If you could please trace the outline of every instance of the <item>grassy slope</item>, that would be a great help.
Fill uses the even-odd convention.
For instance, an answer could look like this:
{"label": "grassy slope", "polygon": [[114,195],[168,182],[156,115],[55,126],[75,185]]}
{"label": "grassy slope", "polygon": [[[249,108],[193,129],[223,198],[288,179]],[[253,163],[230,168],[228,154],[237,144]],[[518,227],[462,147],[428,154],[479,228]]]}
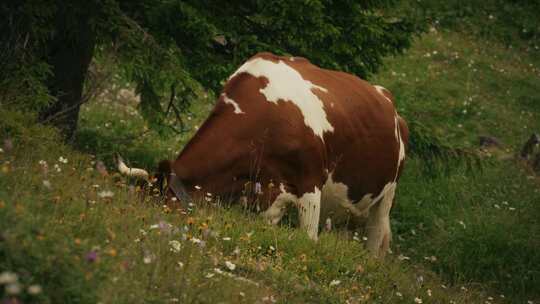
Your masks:
{"label": "grassy slope", "polygon": [[[273,295],[278,302],[322,302],[413,303],[416,296],[426,303],[474,303],[495,302],[522,303],[529,299],[540,299],[540,259],[538,234],[540,213],[538,183],[512,162],[495,162],[480,172],[467,172],[458,167],[447,175],[426,178],[418,160],[410,160],[400,187],[397,207],[393,210],[394,253],[382,264],[366,257],[361,245],[345,232],[325,233],[318,244],[311,242],[300,232],[287,226],[269,227],[253,215],[237,209],[225,209],[208,204],[187,216],[173,213],[155,203],[138,199],[136,189],[130,189],[118,175],[103,177],[95,171],[88,156],[59,145],[52,132],[38,127],[24,127],[24,119],[18,118],[3,123],[13,126],[15,151],[0,154],[0,270],[15,270],[24,286],[35,283],[43,285],[43,293],[35,297],[25,292],[21,297],[26,302],[138,303],[270,301]],[[532,129],[540,130],[537,87],[539,62],[522,51],[506,49],[468,37],[450,33],[431,33],[419,39],[405,56],[388,60],[387,69],[373,80],[388,87],[397,96],[399,107],[408,119],[418,119],[455,144],[474,146],[477,134],[496,135],[510,150],[519,145]],[[108,103],[93,103],[82,114],[79,148],[109,163],[112,151],[119,152],[135,164],[150,167],[158,159],[172,156],[186,137],[159,140],[152,132],[140,137],[143,124],[132,108]],[[114,191],[114,199],[98,198],[102,190]],[[50,165],[46,176],[37,162],[43,158]],[[170,241],[179,241],[181,249],[174,252]],[[58,161],[60,155],[69,159],[67,165]],[[234,270],[228,270],[227,261],[237,265]],[[54,164],[58,164],[62,172],[55,172]],[[43,184],[44,180],[51,182],[50,189]],[[4,118],[12,113],[2,112]]]}

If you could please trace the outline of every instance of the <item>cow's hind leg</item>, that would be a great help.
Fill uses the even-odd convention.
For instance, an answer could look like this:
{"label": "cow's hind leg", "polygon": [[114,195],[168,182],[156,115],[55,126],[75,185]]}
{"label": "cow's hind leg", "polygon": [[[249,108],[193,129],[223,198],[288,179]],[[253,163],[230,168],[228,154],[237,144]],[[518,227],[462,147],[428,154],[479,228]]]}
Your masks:
{"label": "cow's hind leg", "polygon": [[389,248],[391,237],[391,232],[389,216],[390,211],[394,199],[396,184],[393,183],[386,186],[383,190],[384,192],[380,201],[371,207],[366,226],[367,235],[366,248],[373,254],[378,257],[384,257]]}
{"label": "cow's hind leg", "polygon": [[310,238],[314,240],[318,240],[318,231],[320,218],[321,198],[321,192],[316,186],[314,192],[310,193],[306,193],[301,197],[298,200],[299,220],[301,228],[306,230]]}

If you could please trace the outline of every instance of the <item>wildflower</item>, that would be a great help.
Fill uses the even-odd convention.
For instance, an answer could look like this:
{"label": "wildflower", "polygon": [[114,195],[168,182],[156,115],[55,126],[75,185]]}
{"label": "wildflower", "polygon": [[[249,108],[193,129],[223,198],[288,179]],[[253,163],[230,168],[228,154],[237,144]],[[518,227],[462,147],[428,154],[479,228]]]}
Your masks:
{"label": "wildflower", "polygon": [[44,187],[48,189],[51,189],[51,184],[49,180],[43,180],[43,182],[42,182]]}
{"label": "wildflower", "polygon": [[228,261],[225,261],[225,264],[228,269],[232,271],[234,271],[236,267],[237,266],[233,263]]}
{"label": "wildflower", "polygon": [[181,247],[181,243],[179,241],[175,240],[171,240],[170,242],[169,240],[170,249],[171,251],[176,253],[180,252]]}
{"label": "wildflower", "polygon": [[239,294],[241,297],[245,297],[245,293],[243,292],[239,292]]}
{"label": "wildflower", "polygon": [[215,274],[213,273],[208,273],[204,276],[209,279],[215,276]]}
{"label": "wildflower", "polygon": [[158,227],[162,232],[166,233],[170,233],[172,230],[173,226],[169,223],[165,221],[161,221],[158,223]]}
{"label": "wildflower", "polygon": [[432,292],[431,289],[427,289],[427,294],[430,298],[432,296]]}
{"label": "wildflower", "polygon": [[61,169],[59,165],[57,164],[55,164],[54,167],[57,172],[61,172]]}
{"label": "wildflower", "polygon": [[114,193],[112,191],[108,190],[103,190],[105,191],[101,191],[97,194],[99,198],[106,199],[114,197]]}
{"label": "wildflower", "polygon": [[395,292],[396,296],[401,297],[399,298],[403,297],[403,296],[401,292],[396,292],[396,294]]}
{"label": "wildflower", "polygon": [[65,158],[61,156],[60,156],[58,160],[61,164],[62,163],[67,164],[68,162],[67,158]]}
{"label": "wildflower", "polygon": [[231,241],[231,237],[223,237],[222,240],[225,241]]}
{"label": "wildflower", "polygon": [[461,220],[459,220],[458,222],[465,230],[466,228],[466,224]]}
{"label": "wildflower", "polygon": [[1,147],[0,149],[0,153],[4,153],[4,151]]}
{"label": "wildflower", "polygon": [[330,287],[339,285],[341,282],[340,280],[335,279],[331,281],[329,285]]}
{"label": "wildflower", "polygon": [[88,252],[85,257],[88,262],[92,262],[91,263],[96,261],[98,257],[98,256],[97,252],[92,250],[93,251]]}
{"label": "wildflower", "polygon": [[32,284],[34,285],[30,285],[27,289],[28,294],[32,295],[36,295],[41,293],[42,292],[42,288],[41,286],[37,284]]}
{"label": "wildflower", "polygon": [[148,264],[152,263],[155,258],[156,257],[152,254],[146,254],[143,258],[143,262],[144,264]]}
{"label": "wildflower", "polygon": [[180,268],[183,268],[184,267],[184,263],[180,261],[178,261],[177,264]]}
{"label": "wildflower", "polygon": [[199,244],[203,241],[197,238],[193,237],[192,239],[191,237],[191,242],[195,244]]}
{"label": "wildflower", "polygon": [[14,283],[18,281],[18,275],[15,273],[9,271],[5,271],[1,273],[0,274],[0,285],[9,284],[10,284]]}
{"label": "wildflower", "polygon": [[197,190],[201,190],[202,188],[200,187],[202,186],[196,185],[193,187]]}
{"label": "wildflower", "polygon": [[414,302],[419,304],[423,303],[422,299],[417,297],[415,297]]}
{"label": "wildflower", "polygon": [[410,260],[410,257],[406,256],[402,254],[401,253],[398,257],[398,260],[402,261],[405,260]]}

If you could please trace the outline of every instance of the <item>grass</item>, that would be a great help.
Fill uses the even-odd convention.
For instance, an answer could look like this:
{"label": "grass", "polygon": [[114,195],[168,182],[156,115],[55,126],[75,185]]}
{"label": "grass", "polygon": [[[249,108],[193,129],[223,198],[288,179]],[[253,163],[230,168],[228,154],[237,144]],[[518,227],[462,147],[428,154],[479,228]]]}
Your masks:
{"label": "grass", "polygon": [[[96,160],[103,160],[111,169],[113,153],[118,152],[134,165],[151,169],[162,158],[173,158],[191,134],[162,137],[147,128],[131,102],[117,102],[116,93],[83,107],[76,150],[62,144],[53,130],[35,124],[30,116],[0,108],[0,140],[9,135],[15,148],[0,153],[0,272],[10,271],[18,275],[16,286],[23,287],[17,295],[9,295],[4,283],[0,299],[16,298],[26,303],[205,303],[216,302],[345,303],[474,303],[538,303],[540,299],[540,179],[522,164],[511,159],[491,158],[481,168],[470,170],[457,165],[441,174],[426,175],[421,159],[410,158],[398,189],[398,198],[392,214],[393,254],[383,261],[372,260],[366,253],[358,236],[346,231],[323,232],[319,242],[310,242],[302,232],[288,224],[275,227],[266,225],[257,215],[216,202],[202,202],[188,214],[178,214],[161,205],[157,198],[145,197],[129,181],[110,170],[106,177],[94,169]],[[495,155],[514,154],[533,131],[540,132],[540,102],[537,90],[540,85],[540,55],[533,49],[515,42],[512,47],[459,32],[435,28],[418,39],[405,55],[388,59],[384,69],[371,80],[390,89],[396,97],[399,110],[407,120],[421,123],[449,145],[478,149],[478,135],[490,135],[499,139],[504,145]],[[192,109],[193,114],[189,124],[195,129],[211,107],[211,103],[201,103]],[[27,287],[41,285],[41,293]]]}

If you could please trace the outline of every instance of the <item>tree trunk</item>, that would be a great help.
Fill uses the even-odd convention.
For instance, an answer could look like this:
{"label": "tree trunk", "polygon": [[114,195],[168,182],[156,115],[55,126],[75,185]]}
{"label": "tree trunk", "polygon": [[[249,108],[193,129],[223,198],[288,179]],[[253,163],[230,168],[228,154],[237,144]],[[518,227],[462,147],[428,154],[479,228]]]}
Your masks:
{"label": "tree trunk", "polygon": [[90,16],[69,16],[70,12],[62,9],[58,14],[57,24],[53,39],[50,44],[50,48],[48,54],[48,63],[51,65],[53,73],[49,79],[47,84],[51,95],[55,96],[56,100],[40,114],[40,120],[45,123],[49,123],[59,128],[67,141],[72,141],[77,127],[80,107],[82,103],[82,95],[84,83],[89,65],[93,55],[95,43],[95,34],[90,25]]}

